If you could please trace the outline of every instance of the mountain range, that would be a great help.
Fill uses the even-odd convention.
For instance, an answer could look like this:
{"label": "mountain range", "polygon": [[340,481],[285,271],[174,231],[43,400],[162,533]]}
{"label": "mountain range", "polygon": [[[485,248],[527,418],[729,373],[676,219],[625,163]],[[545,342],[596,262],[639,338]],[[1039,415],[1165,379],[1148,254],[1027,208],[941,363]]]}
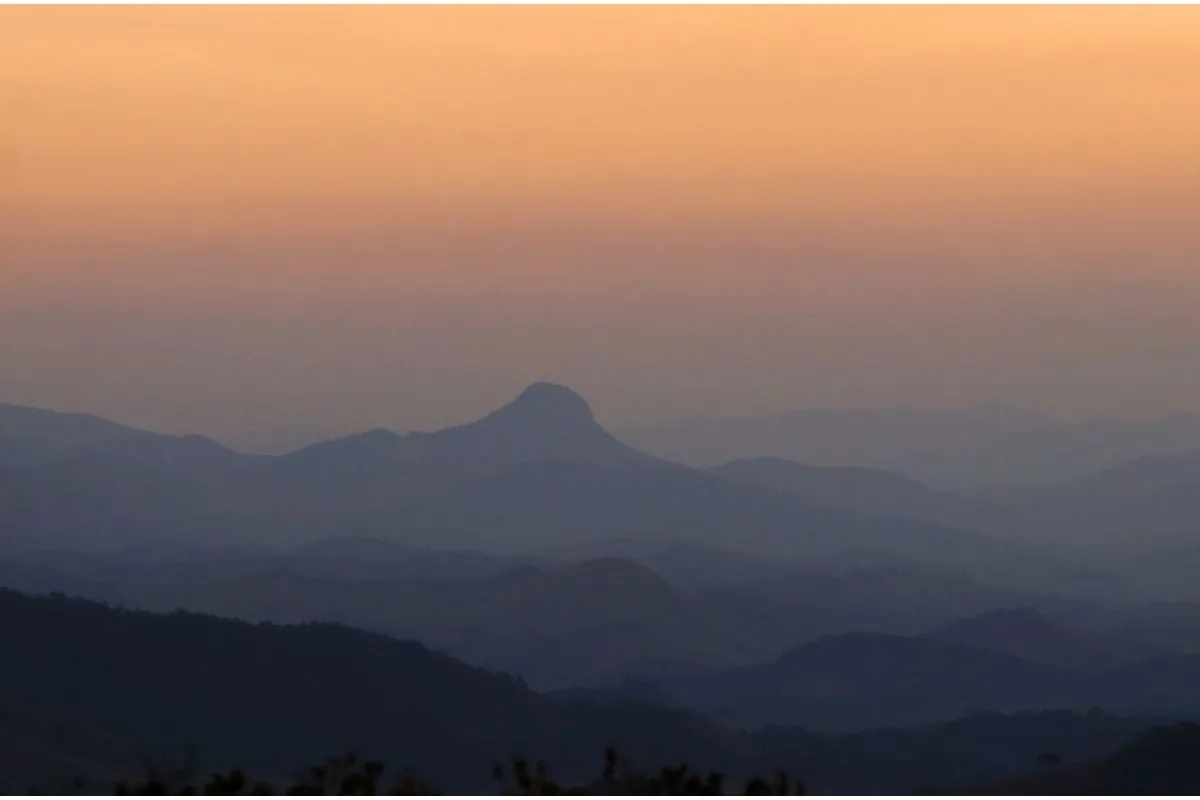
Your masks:
{"label": "mountain range", "polygon": [[751,485],[646,456],[618,441],[598,425],[584,400],[564,387],[535,383],[510,404],[473,423],[436,432],[401,435],[382,430],[325,442],[279,457],[242,455],[201,437],[164,437],[85,419],[88,434],[56,438],[35,463],[0,470],[0,520],[7,549],[100,548],[165,541],[226,545],[249,541],[267,544],[296,544],[336,535],[369,536],[428,548],[512,552],[613,539],[680,540],[778,556],[825,556],[861,552],[920,559],[970,561],[1003,559],[1014,547],[982,534],[909,519],[878,519],[816,505],[790,493]]}
{"label": "mountain range", "polygon": [[994,485],[1057,483],[1147,456],[1167,456],[1200,451],[1200,416],[1182,413],[1144,422],[1109,420],[1062,422],[1018,408],[995,407],[978,409],[898,410],[809,409],[763,418],[691,420],[620,431],[618,437],[645,452],[695,466],[708,467],[736,460],[772,457],[823,467],[865,467],[899,472],[941,489],[960,489]]}

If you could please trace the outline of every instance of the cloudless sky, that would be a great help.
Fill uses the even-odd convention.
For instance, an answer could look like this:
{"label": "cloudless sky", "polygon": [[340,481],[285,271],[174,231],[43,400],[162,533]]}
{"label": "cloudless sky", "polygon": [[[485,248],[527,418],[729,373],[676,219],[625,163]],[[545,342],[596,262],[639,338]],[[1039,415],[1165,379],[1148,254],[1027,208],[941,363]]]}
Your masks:
{"label": "cloudless sky", "polygon": [[562,381],[584,393],[604,422],[619,426],[694,415],[760,414],[807,406],[956,406],[1009,401],[1065,416],[1141,416],[1200,407],[1200,9],[1185,7],[0,7],[0,400],[98,413],[159,429],[217,432],[304,420],[340,428],[428,428],[463,421],[502,403],[534,379]]}

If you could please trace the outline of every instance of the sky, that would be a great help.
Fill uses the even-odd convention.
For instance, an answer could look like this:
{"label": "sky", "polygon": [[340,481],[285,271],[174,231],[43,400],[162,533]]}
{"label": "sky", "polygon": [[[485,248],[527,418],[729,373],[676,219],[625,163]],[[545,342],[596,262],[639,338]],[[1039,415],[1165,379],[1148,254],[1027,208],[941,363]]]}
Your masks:
{"label": "sky", "polygon": [[0,401],[90,412],[164,431],[220,433],[303,421],[346,431],[381,426],[423,430],[468,420],[506,401],[533,380],[556,380],[582,392],[603,422],[617,428],[682,417],[768,414],[801,407],[953,407],[1010,402],[1067,418],[1139,417],[1200,408],[1200,8],[1186,7],[0,7]]}

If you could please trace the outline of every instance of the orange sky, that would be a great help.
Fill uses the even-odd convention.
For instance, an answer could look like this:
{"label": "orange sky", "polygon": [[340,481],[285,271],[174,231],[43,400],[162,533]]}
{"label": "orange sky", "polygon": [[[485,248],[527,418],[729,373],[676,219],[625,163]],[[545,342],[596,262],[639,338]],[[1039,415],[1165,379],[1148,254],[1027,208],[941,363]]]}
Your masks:
{"label": "orange sky", "polygon": [[[580,384],[615,421],[697,413],[754,412],[811,403],[918,404],[1022,399],[1066,412],[1100,411],[1106,364],[1153,362],[1155,390],[1108,389],[1114,413],[1200,405],[1200,388],[1176,374],[1199,332],[1188,312],[1200,295],[1200,9],[1181,7],[292,7],[0,7],[0,361],[12,399],[136,416],[166,427],[236,424],[242,401],[222,376],[290,419],[320,417],[342,423],[440,424],[498,400],[526,379],[561,377]],[[296,401],[307,377],[335,374],[359,388],[357,397]],[[398,399],[402,381],[390,369],[429,388]],[[963,372],[938,379],[936,369],[959,358]],[[146,332],[168,331],[170,344],[146,344]],[[1117,326],[1125,345],[1098,345]]]}

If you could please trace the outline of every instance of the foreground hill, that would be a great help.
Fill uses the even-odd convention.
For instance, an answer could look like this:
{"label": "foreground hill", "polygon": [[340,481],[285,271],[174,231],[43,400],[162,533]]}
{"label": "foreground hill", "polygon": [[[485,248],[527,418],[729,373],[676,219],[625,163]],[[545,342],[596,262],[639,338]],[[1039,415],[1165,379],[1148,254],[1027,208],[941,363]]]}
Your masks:
{"label": "foreground hill", "polygon": [[[0,591],[0,629],[7,644],[0,674],[8,698],[0,706],[0,741],[28,746],[0,751],[0,773],[13,775],[34,752],[54,778],[71,769],[99,778],[128,766],[130,752],[172,767],[190,744],[201,770],[241,766],[262,777],[286,779],[299,769],[353,749],[397,769],[407,766],[445,792],[493,790],[492,765],[516,752],[549,760],[555,777],[574,782],[594,778],[604,746],[615,745],[626,763],[643,767],[684,763],[730,775],[770,774],[782,766],[817,791],[912,793],[928,787],[995,780],[1021,772],[1048,748],[1082,759],[1109,753],[1152,721],[1057,713],[1009,717],[984,717],[910,731],[884,730],[837,738],[783,727],[754,732],[731,732],[686,713],[616,699],[566,700],[538,695],[510,678],[476,669],[417,645],[332,625],[277,626],[249,624],[190,614],[152,615],[60,598],[36,598]],[[41,784],[57,790],[66,780]]]}
{"label": "foreground hill", "polygon": [[1065,766],[1041,770],[1023,777],[999,782],[974,793],[1012,795],[1093,795],[1188,796],[1200,793],[1200,725],[1190,722],[1156,728],[1141,735],[1112,755]]}
{"label": "foreground hill", "polygon": [[715,762],[725,761],[731,735],[692,716],[634,704],[615,705],[561,704],[531,691],[512,678],[471,667],[421,646],[332,625],[258,626],[183,613],[166,616],[120,611],[84,601],[30,598],[7,591],[0,593],[0,628],[5,634],[6,656],[0,664],[0,678],[13,700],[99,726],[154,749],[155,755],[193,743],[204,764],[236,763],[271,774],[346,751],[403,754],[407,766],[448,788],[480,789],[488,785],[492,765],[516,752],[542,753],[568,773],[592,769],[605,744],[620,740],[633,757],[665,761],[704,755]]}

